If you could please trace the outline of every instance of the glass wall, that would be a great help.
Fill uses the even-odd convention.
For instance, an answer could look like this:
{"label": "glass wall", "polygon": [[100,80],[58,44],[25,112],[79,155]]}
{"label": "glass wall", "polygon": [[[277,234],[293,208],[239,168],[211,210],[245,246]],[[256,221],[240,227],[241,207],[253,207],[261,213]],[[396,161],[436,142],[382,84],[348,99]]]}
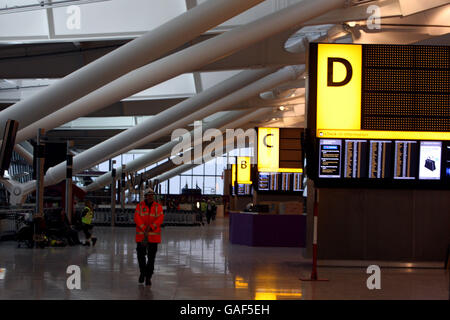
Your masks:
{"label": "glass wall", "polygon": [[[223,172],[227,165],[235,163],[235,157],[240,156],[253,156],[253,149],[249,148],[236,149],[220,157],[215,158],[168,180],[161,183],[159,192],[162,194],[181,194],[183,188],[200,188],[203,194],[212,195],[223,195],[224,182],[223,179]],[[116,160],[115,168],[119,168],[120,166],[136,159],[141,156],[143,152],[138,153],[129,153],[117,156],[111,160]],[[105,172],[109,171],[109,161],[105,161],[97,166],[98,171]],[[149,166],[137,172],[142,173],[162,164],[169,160],[165,159]]]}

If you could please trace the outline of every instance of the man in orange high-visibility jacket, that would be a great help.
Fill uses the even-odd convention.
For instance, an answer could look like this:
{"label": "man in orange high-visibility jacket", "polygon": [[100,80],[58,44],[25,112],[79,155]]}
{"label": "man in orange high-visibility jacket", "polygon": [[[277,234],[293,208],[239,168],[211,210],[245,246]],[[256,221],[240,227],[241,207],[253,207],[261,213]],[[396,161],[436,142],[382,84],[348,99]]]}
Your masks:
{"label": "man in orange high-visibility jacket", "polygon": [[151,279],[154,269],[154,264],[158,245],[161,241],[161,225],[163,221],[163,209],[161,205],[154,200],[154,191],[150,188],[146,190],[145,197],[145,201],[140,202],[136,207],[134,221],[135,219],[136,226],[137,256],[140,270],[139,283],[144,283],[144,279],[147,286],[151,285]]}

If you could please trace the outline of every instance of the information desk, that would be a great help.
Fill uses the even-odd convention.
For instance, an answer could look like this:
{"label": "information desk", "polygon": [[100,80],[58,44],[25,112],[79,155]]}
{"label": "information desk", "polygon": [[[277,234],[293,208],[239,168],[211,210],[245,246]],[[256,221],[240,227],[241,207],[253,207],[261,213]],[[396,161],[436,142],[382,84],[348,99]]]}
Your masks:
{"label": "information desk", "polygon": [[290,215],[268,214],[260,214],[249,212],[236,212],[230,211],[229,226],[229,239],[232,244],[236,244],[252,246],[292,247],[305,247],[306,241],[306,215]]}

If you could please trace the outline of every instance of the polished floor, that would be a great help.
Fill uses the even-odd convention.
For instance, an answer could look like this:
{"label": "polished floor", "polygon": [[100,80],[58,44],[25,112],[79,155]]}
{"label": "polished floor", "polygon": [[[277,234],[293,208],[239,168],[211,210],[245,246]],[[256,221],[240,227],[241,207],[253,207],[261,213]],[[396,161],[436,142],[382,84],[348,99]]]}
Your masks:
{"label": "polished floor", "polygon": [[[303,259],[299,248],[268,248],[231,245],[228,240],[228,219],[218,219],[210,225],[191,227],[167,227],[163,229],[163,240],[158,249],[152,287],[139,286],[133,228],[117,227],[96,227],[95,232],[99,239],[96,247],[74,247],[35,249],[17,248],[16,242],[8,241],[0,242],[0,267],[4,270],[0,275],[0,299],[118,299],[211,300],[220,299],[231,300],[252,299],[408,299],[449,299],[449,270],[435,269],[381,268],[381,290],[368,290],[366,283],[368,276],[365,268],[329,267],[320,267],[319,276],[331,280],[327,282],[300,282],[299,277],[310,277],[310,260]],[[66,283],[69,276],[66,272],[68,265],[78,265],[81,271],[81,290],[68,290]]]}

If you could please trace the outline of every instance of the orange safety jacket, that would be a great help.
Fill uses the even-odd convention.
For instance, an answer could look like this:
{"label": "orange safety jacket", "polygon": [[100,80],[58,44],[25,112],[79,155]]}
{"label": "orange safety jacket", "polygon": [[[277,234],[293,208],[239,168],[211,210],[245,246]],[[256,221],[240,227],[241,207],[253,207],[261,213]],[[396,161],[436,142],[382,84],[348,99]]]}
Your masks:
{"label": "orange safety jacket", "polygon": [[148,238],[148,242],[155,243],[161,243],[161,226],[164,217],[163,213],[163,209],[161,205],[154,201],[150,209],[145,202],[146,201],[142,201],[136,206],[134,219],[136,226],[136,242],[142,242],[144,239],[144,234],[147,227],[149,227]]}

